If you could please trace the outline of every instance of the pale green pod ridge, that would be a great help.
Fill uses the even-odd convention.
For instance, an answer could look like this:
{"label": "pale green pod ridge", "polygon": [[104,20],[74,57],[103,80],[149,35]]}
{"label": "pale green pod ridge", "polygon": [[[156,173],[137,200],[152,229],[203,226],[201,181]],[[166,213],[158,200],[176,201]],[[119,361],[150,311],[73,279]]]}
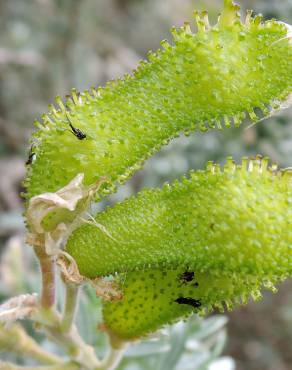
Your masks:
{"label": "pale green pod ridge", "polygon": [[[123,183],[136,170],[141,167],[142,163],[171,139],[184,131],[228,127],[232,124],[239,125],[247,113],[255,120],[259,118],[254,112],[255,107],[261,109],[264,115],[269,114],[269,109],[275,108],[284,101],[291,91],[292,69],[292,48],[287,37],[287,29],[285,25],[273,20],[264,22],[258,17],[253,19],[248,15],[245,22],[241,22],[237,12],[239,7],[225,0],[225,7],[217,24],[210,28],[206,13],[201,14],[195,13],[198,31],[194,33],[188,24],[177,30],[173,30],[173,42],[162,41],[162,48],[155,53],[150,53],[147,61],[142,61],[135,71],[119,80],[108,83],[106,87],[78,93],[74,91],[64,103],[60,98],[56,98],[57,106],[51,106],[48,113],[42,116],[42,123],[37,123],[38,130],[33,137],[35,158],[29,169],[25,183],[27,190],[26,199],[45,192],[54,192],[68,184],[78,173],[85,173],[85,185],[93,184],[104,175],[108,181],[99,188],[99,195],[113,192],[116,182]],[[70,123],[79,131],[79,138],[71,132]]]}
{"label": "pale green pod ridge", "polygon": [[[165,186],[161,189],[145,190],[125,201],[107,209],[96,217],[97,224],[103,226],[103,231],[95,225],[83,225],[74,232],[68,241],[66,249],[75,259],[82,274],[90,278],[118,273],[118,279],[124,298],[120,301],[105,304],[104,315],[106,324],[115,334],[124,338],[135,338],[156,330],[163,325],[174,321],[191,312],[192,308],[188,305],[176,303],[175,298],[184,297],[200,300],[202,310],[217,307],[231,307],[236,303],[245,302],[249,296],[257,297],[262,286],[272,287],[276,283],[290,276],[292,272],[292,171],[278,171],[275,166],[268,167],[268,160],[259,157],[251,160],[244,159],[239,167],[229,158],[223,170],[212,163],[208,164],[206,171],[191,172],[189,177]],[[185,283],[179,278],[185,271],[194,272],[194,281]]]}

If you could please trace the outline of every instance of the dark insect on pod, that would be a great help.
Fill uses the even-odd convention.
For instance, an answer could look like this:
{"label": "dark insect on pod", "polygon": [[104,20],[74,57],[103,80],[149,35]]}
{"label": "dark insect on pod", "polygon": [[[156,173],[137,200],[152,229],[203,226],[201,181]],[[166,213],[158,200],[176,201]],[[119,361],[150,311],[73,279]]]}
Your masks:
{"label": "dark insect on pod", "polygon": [[191,282],[194,278],[194,272],[188,271],[186,271],[182,273],[179,277],[180,281],[184,283],[186,283]]}
{"label": "dark insect on pod", "polygon": [[66,115],[69,122],[69,125],[71,129],[70,133],[71,131],[74,135],[75,136],[80,140],[82,140],[86,138],[86,134],[79,129],[74,127],[67,113]]}
{"label": "dark insect on pod", "polygon": [[193,308],[197,308],[201,307],[201,301],[199,298],[198,300],[193,298],[187,297],[180,297],[176,299],[175,302],[179,304],[183,304],[192,306]]}
{"label": "dark insect on pod", "polygon": [[69,124],[71,128],[71,132],[80,140],[82,140],[86,138],[86,134],[81,131],[80,129],[76,128],[70,123]]}
{"label": "dark insect on pod", "polygon": [[35,153],[33,151],[33,144],[30,148],[29,155],[27,161],[26,160],[25,165],[31,165],[35,156]]}

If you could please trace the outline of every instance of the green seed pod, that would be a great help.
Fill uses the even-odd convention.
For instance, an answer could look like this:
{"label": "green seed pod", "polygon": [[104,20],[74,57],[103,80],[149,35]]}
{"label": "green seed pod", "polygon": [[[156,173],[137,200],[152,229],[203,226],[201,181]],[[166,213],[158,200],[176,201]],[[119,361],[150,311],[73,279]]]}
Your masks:
{"label": "green seed pod", "polygon": [[[292,207],[292,171],[278,171],[275,166],[268,168],[268,160],[258,158],[249,161],[244,159],[239,167],[229,158],[223,170],[210,162],[205,171],[192,172],[189,177],[165,186],[161,189],[143,191],[138,195],[112,207],[97,215],[96,223],[103,226],[103,230],[93,225],[83,225],[74,232],[68,241],[66,249],[75,259],[82,275],[92,278],[118,273],[122,274],[118,278],[124,297],[121,301],[106,303],[104,311],[105,322],[114,333],[123,338],[135,338],[146,334],[191,312],[193,308],[197,310],[215,307],[232,307],[234,303],[245,302],[249,296],[258,296],[262,286],[270,287],[292,274]],[[190,299],[199,301],[200,305],[193,304]],[[182,298],[189,298],[188,304],[183,302]]]}
{"label": "green seed pod", "polygon": [[230,310],[236,305],[245,304],[250,297],[257,299],[261,295],[258,286],[263,282],[249,275],[244,279],[238,279],[235,273],[229,276],[218,272],[198,273],[194,271],[194,278],[186,283],[182,278],[186,273],[186,269],[180,268],[173,270],[153,269],[136,272],[132,272],[119,276],[117,280],[120,284],[124,295],[122,301],[104,302],[103,315],[108,330],[124,340],[132,340],[156,331],[167,324],[171,324],[178,320],[186,317],[195,312],[203,315],[211,311],[215,308],[223,312],[226,309]]}
{"label": "green seed pod", "polygon": [[108,179],[99,190],[99,195],[112,192],[117,182],[122,183],[140,167],[144,161],[180,132],[186,131],[228,127],[232,124],[239,125],[247,113],[254,120],[259,119],[253,110],[257,108],[267,115],[285,101],[291,91],[292,73],[292,48],[287,38],[288,28],[283,24],[274,20],[263,22],[258,18],[253,19],[248,15],[245,22],[241,22],[237,13],[238,7],[225,0],[225,7],[217,24],[210,28],[206,14],[194,13],[198,29],[196,33],[192,32],[188,24],[177,30],[173,30],[173,42],[162,41],[162,48],[155,53],[150,53],[147,61],[142,61],[132,75],[128,75],[119,80],[108,83],[106,87],[88,91],[78,94],[75,90],[65,102],[57,98],[57,107],[51,106],[49,112],[43,116],[43,123],[36,123],[39,129],[33,136],[34,145],[33,150],[34,156],[26,177],[27,199],[46,192],[55,192],[69,183],[77,174],[84,173],[84,185],[91,185],[104,176]]}

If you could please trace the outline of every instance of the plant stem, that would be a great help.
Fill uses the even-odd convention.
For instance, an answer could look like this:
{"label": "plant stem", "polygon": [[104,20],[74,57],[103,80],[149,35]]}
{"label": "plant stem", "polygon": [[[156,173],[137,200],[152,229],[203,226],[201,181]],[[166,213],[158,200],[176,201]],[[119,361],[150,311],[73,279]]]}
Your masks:
{"label": "plant stem", "polygon": [[114,370],[119,364],[121,360],[126,349],[126,345],[124,348],[116,349],[110,347],[110,349],[107,355],[103,360],[100,367],[96,368],[96,370]]}
{"label": "plant stem", "polygon": [[53,340],[63,346],[67,351],[70,357],[80,364],[84,370],[86,369],[91,370],[99,367],[100,363],[95,354],[94,350],[91,346],[86,344],[80,336],[78,332],[76,327],[73,325],[69,333],[62,333],[61,329],[60,331],[52,329],[48,330],[48,332]]}
{"label": "plant stem", "polygon": [[55,262],[54,258],[46,254],[45,249],[36,247],[35,252],[40,262],[42,277],[42,293],[40,302],[41,306],[37,314],[32,319],[42,325],[48,336],[52,340],[65,349],[69,356],[82,366],[82,369],[94,369],[100,365],[100,361],[96,357],[93,347],[86,344],[80,336],[76,327],[72,323],[74,318],[74,314],[77,303],[78,291],[79,289],[70,284],[66,284],[67,295],[63,319],[62,321],[59,314],[54,308],[55,300]]}
{"label": "plant stem", "polygon": [[0,328],[0,345],[1,349],[16,353],[33,358],[44,364],[59,364],[64,362],[60,358],[54,355],[43,350],[37,342],[27,334],[23,328],[18,324],[14,324],[6,328]]}
{"label": "plant stem", "polygon": [[45,366],[19,366],[8,362],[4,362],[0,361],[0,370],[80,370],[80,366],[72,362],[63,362],[63,363],[59,365]]}
{"label": "plant stem", "polygon": [[55,310],[51,309],[48,316],[48,311],[44,311],[40,310],[38,314],[33,318],[36,322],[43,326],[44,330],[47,335],[47,337],[65,349],[65,350],[70,357],[72,359],[82,366],[82,370],[89,369],[91,370],[100,367],[100,362],[96,356],[94,350],[92,346],[86,344],[81,337],[75,325],[71,325],[71,329],[66,332],[63,331],[62,326],[62,320],[59,313]]}
{"label": "plant stem", "polygon": [[129,344],[129,343],[126,342],[115,336],[112,332],[108,331],[109,341],[109,351],[107,355],[104,358],[101,363],[101,366],[97,369],[100,370],[114,370],[119,364],[123,356],[123,355]]}
{"label": "plant stem", "polygon": [[40,264],[41,271],[42,277],[42,287],[41,304],[42,308],[47,309],[51,308],[55,303],[55,262],[54,257],[47,255],[44,249],[36,247],[34,249],[37,257],[38,257]]}
{"label": "plant stem", "polygon": [[75,314],[77,307],[78,297],[79,287],[75,284],[66,283],[66,299],[64,311],[62,320],[61,324],[61,328],[64,333],[69,332],[74,321]]}

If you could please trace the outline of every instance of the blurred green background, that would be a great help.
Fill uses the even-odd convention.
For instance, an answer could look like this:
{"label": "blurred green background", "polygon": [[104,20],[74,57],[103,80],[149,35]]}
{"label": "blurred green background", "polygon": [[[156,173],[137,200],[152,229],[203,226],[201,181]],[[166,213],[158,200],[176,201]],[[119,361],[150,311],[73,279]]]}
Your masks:
{"label": "blurred green background", "polygon": [[[24,228],[22,218],[22,205],[19,194],[22,189],[21,183],[25,173],[25,162],[29,150],[28,140],[33,129],[32,122],[47,110],[47,105],[53,101],[55,95],[67,96],[73,86],[80,90],[103,84],[108,80],[118,77],[134,68],[141,58],[145,58],[148,50],[158,48],[160,40],[166,38],[171,39],[169,31],[172,25],[180,26],[186,20],[192,20],[193,9],[208,9],[211,20],[215,21],[224,0],[52,0],[0,0],[0,227],[0,248],[2,255],[0,292],[2,299],[26,290],[36,290],[38,284],[35,265],[28,247],[23,242]],[[292,166],[292,111],[291,109],[246,130],[242,128],[178,138],[145,164],[144,169],[135,175],[129,183],[119,189],[107,202],[118,201],[146,186],[160,186],[165,181],[176,178],[193,168],[203,168],[208,159],[223,163],[226,156],[232,155],[237,161],[244,155],[254,155],[258,153],[268,156],[283,167]],[[237,370],[292,370],[292,352],[290,348],[292,340],[292,282],[280,285],[278,295],[266,293],[262,302],[252,303],[229,314],[228,337],[223,355],[234,358]],[[277,18],[292,24],[292,0],[241,0],[242,8],[251,8],[269,18]],[[87,303],[80,308],[79,321],[89,315],[96,316],[96,299],[87,297]],[[224,359],[208,369],[224,370],[233,369],[234,365],[225,363]],[[144,368],[170,370],[162,361],[159,367],[148,361]],[[138,364],[125,361],[121,369],[139,369]],[[89,299],[94,301],[89,313],[85,314]],[[193,366],[178,368],[202,369],[206,367]],[[189,325],[199,325],[197,320]]]}

